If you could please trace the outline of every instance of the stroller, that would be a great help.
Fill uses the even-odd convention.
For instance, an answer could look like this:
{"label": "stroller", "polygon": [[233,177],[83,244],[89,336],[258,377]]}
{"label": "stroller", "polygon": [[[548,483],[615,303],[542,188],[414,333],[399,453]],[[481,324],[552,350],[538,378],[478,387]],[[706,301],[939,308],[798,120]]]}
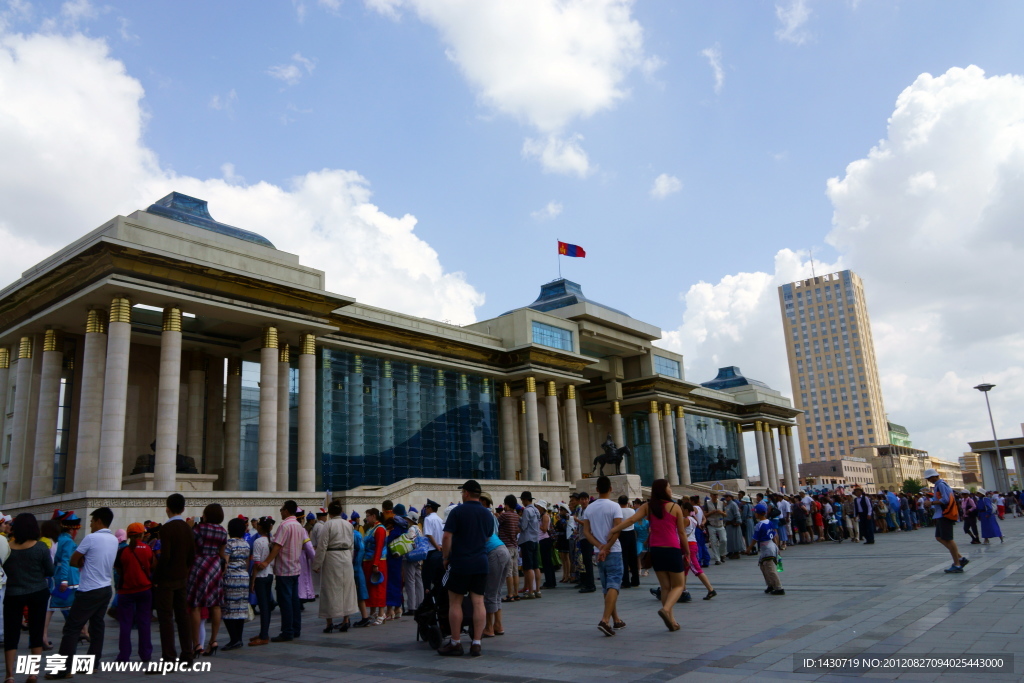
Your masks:
{"label": "stroller", "polygon": [[[432,583],[432,591],[426,594],[423,601],[416,609],[414,615],[414,620],[417,625],[417,643],[421,640],[427,642],[432,649],[439,649],[446,638],[451,636],[448,617],[449,601],[449,592],[442,587],[443,571],[440,565]],[[463,598],[463,619],[462,630],[466,631],[472,628],[473,608],[471,599],[468,595]]]}

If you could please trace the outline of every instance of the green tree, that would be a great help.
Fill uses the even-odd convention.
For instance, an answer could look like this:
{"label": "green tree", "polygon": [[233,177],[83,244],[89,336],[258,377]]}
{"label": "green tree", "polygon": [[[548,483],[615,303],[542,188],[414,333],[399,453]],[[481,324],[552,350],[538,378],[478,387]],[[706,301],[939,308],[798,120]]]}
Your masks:
{"label": "green tree", "polygon": [[902,485],[902,492],[906,494],[918,494],[924,487],[924,483],[915,478],[909,478],[904,481]]}

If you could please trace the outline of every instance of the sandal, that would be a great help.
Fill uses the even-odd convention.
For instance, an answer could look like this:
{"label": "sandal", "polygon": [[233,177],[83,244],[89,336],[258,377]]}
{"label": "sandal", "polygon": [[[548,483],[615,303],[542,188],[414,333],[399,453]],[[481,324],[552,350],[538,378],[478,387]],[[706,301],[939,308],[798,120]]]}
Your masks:
{"label": "sandal", "polygon": [[511,596],[506,596],[501,599],[501,602],[506,603],[510,603],[516,601],[514,600],[516,599]]}
{"label": "sandal", "polygon": [[494,635],[497,636],[501,636],[505,635],[505,632],[503,631],[495,631]]}

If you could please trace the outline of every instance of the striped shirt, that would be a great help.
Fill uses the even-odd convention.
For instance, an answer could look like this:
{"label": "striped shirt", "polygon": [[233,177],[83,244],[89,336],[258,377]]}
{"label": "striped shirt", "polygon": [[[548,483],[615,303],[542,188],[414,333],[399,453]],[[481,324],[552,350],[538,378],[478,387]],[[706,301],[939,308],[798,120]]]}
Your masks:
{"label": "striped shirt", "polygon": [[301,556],[304,544],[309,541],[308,534],[300,522],[294,516],[285,519],[274,534],[273,543],[282,547],[275,560],[274,571],[275,576],[296,576],[300,574],[301,566]]}

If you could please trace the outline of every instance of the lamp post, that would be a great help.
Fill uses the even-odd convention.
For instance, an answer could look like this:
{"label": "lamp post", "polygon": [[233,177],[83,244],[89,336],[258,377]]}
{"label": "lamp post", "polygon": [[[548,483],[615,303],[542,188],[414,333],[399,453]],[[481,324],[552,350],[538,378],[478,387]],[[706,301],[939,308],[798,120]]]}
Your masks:
{"label": "lamp post", "polygon": [[[996,476],[999,480],[998,486],[1002,489],[1004,485],[1002,472],[1005,467],[1005,463],[1003,459],[996,434],[988,393],[995,385],[988,383],[983,383],[973,387],[984,394],[992,431],[994,444],[996,450],[997,460]],[[1004,484],[1008,487],[1009,483],[1007,480]]]}

